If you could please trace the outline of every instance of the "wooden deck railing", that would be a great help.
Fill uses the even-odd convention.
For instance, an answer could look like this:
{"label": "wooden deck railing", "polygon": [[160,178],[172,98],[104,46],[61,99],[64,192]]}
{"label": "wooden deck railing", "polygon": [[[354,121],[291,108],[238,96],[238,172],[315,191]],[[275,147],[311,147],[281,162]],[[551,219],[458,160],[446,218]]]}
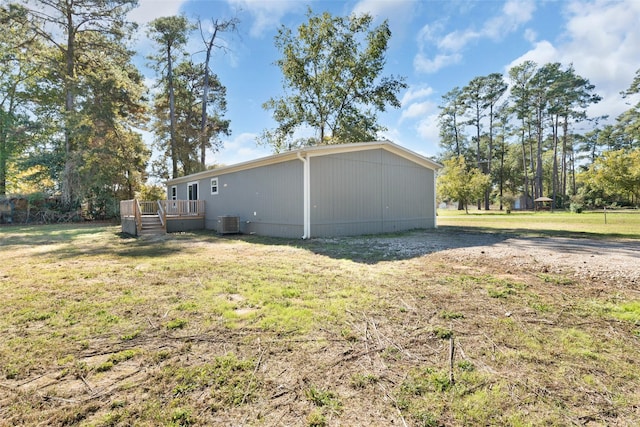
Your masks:
{"label": "wooden deck railing", "polygon": [[161,201],[157,201],[158,215],[160,219],[162,225],[166,230],[166,211],[164,210],[164,206],[162,202]]}
{"label": "wooden deck railing", "polygon": [[120,202],[120,212],[121,218],[126,218],[130,219],[133,218],[135,222],[137,231],[139,234],[142,229],[142,218],[141,207],[137,199],[133,199],[131,200],[125,200]]}
{"label": "wooden deck railing", "polygon": [[142,215],[156,215],[158,212],[158,203],[155,201],[138,201],[138,203],[140,207],[140,211]]}
{"label": "wooden deck railing", "polygon": [[158,203],[162,205],[162,209],[167,217],[178,216],[205,216],[205,202],[202,200],[163,200]]}
{"label": "wooden deck railing", "polygon": [[205,202],[202,200],[172,200],[150,201],[141,201],[135,199],[131,200],[125,200],[120,202],[120,213],[122,218],[136,218],[136,222],[144,215],[159,215],[164,223],[166,217],[179,216],[204,216],[205,212]]}
{"label": "wooden deck railing", "polygon": [[135,200],[124,200],[120,201],[120,214],[122,218],[126,218],[135,217],[135,212],[136,208],[135,204]]}

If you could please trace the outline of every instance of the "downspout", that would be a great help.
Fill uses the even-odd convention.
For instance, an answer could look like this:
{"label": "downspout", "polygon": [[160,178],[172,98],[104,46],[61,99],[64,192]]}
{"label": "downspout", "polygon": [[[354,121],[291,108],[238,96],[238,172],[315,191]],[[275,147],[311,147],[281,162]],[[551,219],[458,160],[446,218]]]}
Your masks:
{"label": "downspout", "polygon": [[438,228],[437,221],[437,204],[438,206],[437,199],[437,173],[438,171],[434,169],[433,172],[433,187],[434,213],[434,228]]}
{"label": "downspout", "polygon": [[303,157],[300,151],[298,151],[297,156],[303,163],[303,234],[302,239],[306,239],[310,238],[310,171],[309,160],[307,157]]}

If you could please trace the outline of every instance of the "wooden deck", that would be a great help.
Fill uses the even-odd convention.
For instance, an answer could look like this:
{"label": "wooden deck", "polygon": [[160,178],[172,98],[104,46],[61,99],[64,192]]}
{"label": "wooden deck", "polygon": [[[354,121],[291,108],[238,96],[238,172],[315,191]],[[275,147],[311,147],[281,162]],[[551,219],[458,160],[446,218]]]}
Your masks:
{"label": "wooden deck", "polygon": [[[204,219],[205,213],[205,202],[202,200],[176,200],[142,201],[133,199],[120,202],[120,212],[123,232],[137,236],[143,234],[143,230],[150,229],[149,224],[151,219],[156,217],[160,223],[161,227],[152,227],[156,230],[167,231],[167,225],[169,221],[174,221],[190,219]],[[175,228],[171,231],[180,231],[179,227]]]}

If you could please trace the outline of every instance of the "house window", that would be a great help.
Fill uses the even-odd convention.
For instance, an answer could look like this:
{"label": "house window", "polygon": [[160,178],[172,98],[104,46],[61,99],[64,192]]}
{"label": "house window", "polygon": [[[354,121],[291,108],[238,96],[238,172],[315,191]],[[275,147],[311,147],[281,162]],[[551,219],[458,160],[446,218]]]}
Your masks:
{"label": "house window", "polygon": [[218,179],[217,177],[211,179],[211,194],[214,195],[218,194]]}
{"label": "house window", "polygon": [[172,186],[170,192],[170,200],[177,200],[177,188],[176,186]]}

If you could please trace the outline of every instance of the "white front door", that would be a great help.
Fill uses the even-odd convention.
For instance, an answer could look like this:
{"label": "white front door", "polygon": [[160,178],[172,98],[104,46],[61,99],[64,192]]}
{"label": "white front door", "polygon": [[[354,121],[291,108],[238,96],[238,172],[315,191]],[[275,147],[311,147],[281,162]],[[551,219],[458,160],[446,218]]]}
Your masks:
{"label": "white front door", "polygon": [[191,202],[192,201],[198,200],[199,196],[199,193],[198,182],[190,182],[192,183],[188,183],[188,201],[189,199],[188,208],[188,212],[196,212],[197,208],[196,204]]}

